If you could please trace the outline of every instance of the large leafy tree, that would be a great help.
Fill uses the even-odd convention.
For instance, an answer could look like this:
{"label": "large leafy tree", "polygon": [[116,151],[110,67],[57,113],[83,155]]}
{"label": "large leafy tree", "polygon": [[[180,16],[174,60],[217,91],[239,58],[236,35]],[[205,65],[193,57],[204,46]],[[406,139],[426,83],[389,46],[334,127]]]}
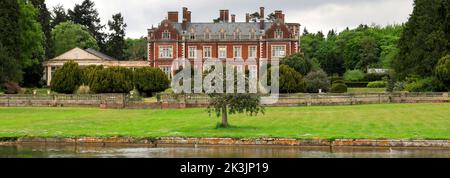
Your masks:
{"label": "large leafy tree", "polygon": [[304,54],[302,53],[295,53],[295,54],[288,56],[282,59],[281,64],[287,65],[288,66],[294,69],[298,72],[303,75],[307,75],[313,68],[313,65],[310,59],[305,59]]}
{"label": "large leafy tree", "polygon": [[441,57],[449,53],[450,45],[450,2],[447,0],[414,0],[414,10],[407,23],[399,41],[399,51],[397,59],[393,61],[393,66],[400,78],[404,78],[410,75],[418,75],[424,77],[431,76],[436,65]]}
{"label": "large leafy tree", "polygon": [[19,82],[22,78],[22,74],[21,70],[20,65],[18,65],[20,57],[20,45],[18,42],[20,39],[20,28],[18,20],[20,16],[19,9],[19,5],[17,0],[2,0],[0,3],[1,10],[0,11],[0,25],[1,23],[0,33],[0,84],[8,81],[12,81]]}
{"label": "large leafy tree", "polygon": [[67,51],[76,47],[84,48],[88,48],[99,49],[99,48],[95,39],[84,26],[70,22],[65,22],[56,26],[52,32],[52,36],[55,43],[55,55],[59,55]]}
{"label": "large leafy tree", "polygon": [[[224,68],[222,72],[218,72],[222,78],[217,78],[212,82],[216,84],[222,83],[224,87],[223,89],[224,93],[214,93],[208,94],[210,98],[209,100],[208,113],[216,113],[216,117],[222,117],[222,122],[220,126],[225,128],[229,127],[228,116],[230,114],[246,113],[251,116],[256,115],[260,113],[264,114],[265,110],[264,106],[261,103],[261,96],[258,94],[249,93],[249,87],[246,87],[246,93],[238,93],[236,89],[238,85],[237,79],[239,74],[234,70],[233,74],[228,74]],[[235,91],[227,91],[226,85],[227,75],[233,75],[235,81],[234,85]],[[248,77],[244,77],[246,85],[248,85],[249,81]]]}
{"label": "large leafy tree", "polygon": [[142,37],[138,39],[133,39],[129,38],[125,40],[126,44],[125,54],[125,58],[131,60],[146,60],[147,56],[147,39],[143,37]]}
{"label": "large leafy tree", "polygon": [[111,56],[119,60],[125,60],[125,51],[126,47],[125,36],[125,29],[127,26],[124,21],[123,16],[119,13],[112,16],[112,21],[108,21],[109,30],[113,32],[108,36],[107,47],[107,53]]}
{"label": "large leafy tree", "polygon": [[21,66],[24,74],[22,85],[29,86],[39,86],[43,74],[42,63],[44,59],[45,55],[45,36],[42,30],[41,24],[38,22],[39,12],[33,5],[30,1],[24,0],[18,0],[20,9],[19,11],[20,17],[19,15],[20,40],[18,41],[21,50],[20,55],[20,63],[16,64]]}
{"label": "large leafy tree", "polygon": [[105,41],[106,36],[102,31],[105,27],[105,26],[101,24],[101,20],[100,20],[98,11],[95,8],[95,4],[93,1],[89,0],[85,0],[80,4],[76,4],[73,10],[69,9],[68,14],[70,18],[74,23],[83,25],[87,27],[96,40],[101,52],[106,52],[106,48]]}
{"label": "large leafy tree", "polygon": [[[320,46],[317,51],[316,57],[321,67],[327,74],[331,75],[336,74],[341,75],[346,72],[345,71],[343,57],[335,41],[334,42],[334,37],[329,38],[321,43]],[[334,35],[329,33],[330,35]]]}

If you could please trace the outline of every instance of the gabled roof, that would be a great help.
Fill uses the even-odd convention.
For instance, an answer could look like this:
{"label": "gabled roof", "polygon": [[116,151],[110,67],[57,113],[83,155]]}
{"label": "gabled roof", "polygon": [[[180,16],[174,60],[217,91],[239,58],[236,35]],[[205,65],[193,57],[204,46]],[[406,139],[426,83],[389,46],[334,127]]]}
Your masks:
{"label": "gabled roof", "polygon": [[95,50],[91,48],[89,48],[84,51],[86,51],[104,60],[116,60],[116,59],[105,54]]}
{"label": "gabled roof", "polygon": [[70,50],[52,59],[53,60],[100,60],[115,61],[117,60],[107,55],[90,48],[88,49],[83,50],[83,49],[77,47],[75,48]]}

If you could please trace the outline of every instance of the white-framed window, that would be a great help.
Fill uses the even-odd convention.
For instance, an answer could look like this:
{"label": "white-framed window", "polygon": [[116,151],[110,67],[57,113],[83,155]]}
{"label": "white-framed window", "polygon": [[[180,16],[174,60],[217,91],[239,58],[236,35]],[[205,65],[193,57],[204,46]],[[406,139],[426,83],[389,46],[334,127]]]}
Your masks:
{"label": "white-framed window", "polygon": [[164,30],[164,32],[162,32],[162,38],[165,39],[170,39],[170,34],[169,30]]}
{"label": "white-framed window", "polygon": [[166,74],[169,79],[172,79],[172,67],[170,66],[160,66],[160,69]]}
{"label": "white-framed window", "polygon": [[257,58],[257,47],[255,46],[249,46],[249,51],[248,55],[250,55],[247,57],[252,58]]}
{"label": "white-framed window", "polygon": [[277,29],[274,33],[274,37],[277,39],[282,39],[283,37],[283,32],[279,29]]}
{"label": "white-framed window", "polygon": [[159,49],[159,58],[173,58],[173,47],[171,46],[160,46]]}
{"label": "white-framed window", "polygon": [[283,46],[279,45],[277,46],[272,46],[272,57],[281,58],[286,56],[286,46]]}
{"label": "white-framed window", "polygon": [[212,47],[208,46],[207,47],[203,47],[203,57],[206,58],[211,58],[212,56]]}
{"label": "white-framed window", "polygon": [[233,57],[236,58],[242,58],[242,49],[241,51],[242,47],[238,46],[234,46],[233,49]]}
{"label": "white-framed window", "polygon": [[190,59],[195,58],[197,57],[197,53],[196,49],[197,51],[196,47],[189,47],[188,50],[188,58],[192,58]]}
{"label": "white-framed window", "polygon": [[223,46],[221,47],[219,47],[218,54],[219,52],[218,57],[221,58],[227,58],[227,47]]}

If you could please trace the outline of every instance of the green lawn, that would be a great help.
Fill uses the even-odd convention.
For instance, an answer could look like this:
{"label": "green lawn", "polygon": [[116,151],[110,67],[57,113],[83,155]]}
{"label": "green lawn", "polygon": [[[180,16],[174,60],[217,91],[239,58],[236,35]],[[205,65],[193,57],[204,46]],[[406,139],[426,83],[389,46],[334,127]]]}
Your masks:
{"label": "green lawn", "polygon": [[255,117],[251,117],[244,115],[237,115],[231,116],[230,122],[233,127],[225,129],[221,128],[217,129],[216,124],[220,120],[214,117],[210,117],[204,109],[164,110],[109,110],[82,108],[0,108],[0,137],[19,137],[23,136],[36,137],[59,137],[92,136],[100,137],[115,136],[148,137],[173,136],[198,137],[232,137],[236,138],[251,137],[317,138],[329,139],[340,138],[368,138],[413,139],[450,139],[450,104],[385,104],[379,105],[308,107],[268,108],[266,114]]}
{"label": "green lawn", "polygon": [[348,93],[384,93],[386,92],[386,88],[348,88]]}

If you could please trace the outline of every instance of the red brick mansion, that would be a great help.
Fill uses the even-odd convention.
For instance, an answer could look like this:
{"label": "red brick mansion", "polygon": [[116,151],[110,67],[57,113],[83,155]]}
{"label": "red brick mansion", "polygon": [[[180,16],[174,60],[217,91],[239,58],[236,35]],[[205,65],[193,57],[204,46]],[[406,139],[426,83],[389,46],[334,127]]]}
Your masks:
{"label": "red brick mansion", "polygon": [[230,19],[229,10],[220,10],[220,15],[216,22],[191,22],[191,13],[187,8],[183,8],[182,18],[180,23],[178,12],[168,12],[168,18],[162,21],[159,26],[148,30],[148,60],[151,66],[160,68],[170,76],[175,72],[171,65],[174,59],[181,58],[192,60],[200,56],[204,59],[212,58],[217,59],[227,59],[240,58],[245,60],[250,59],[254,59],[258,62],[262,60],[272,60],[281,58],[299,51],[299,38],[300,24],[296,23],[285,23],[285,15],[281,10],[274,11],[275,19],[270,21],[265,19],[264,7],[260,7],[260,22],[251,22],[250,14],[246,14],[246,22],[236,22],[236,16],[232,14]]}

